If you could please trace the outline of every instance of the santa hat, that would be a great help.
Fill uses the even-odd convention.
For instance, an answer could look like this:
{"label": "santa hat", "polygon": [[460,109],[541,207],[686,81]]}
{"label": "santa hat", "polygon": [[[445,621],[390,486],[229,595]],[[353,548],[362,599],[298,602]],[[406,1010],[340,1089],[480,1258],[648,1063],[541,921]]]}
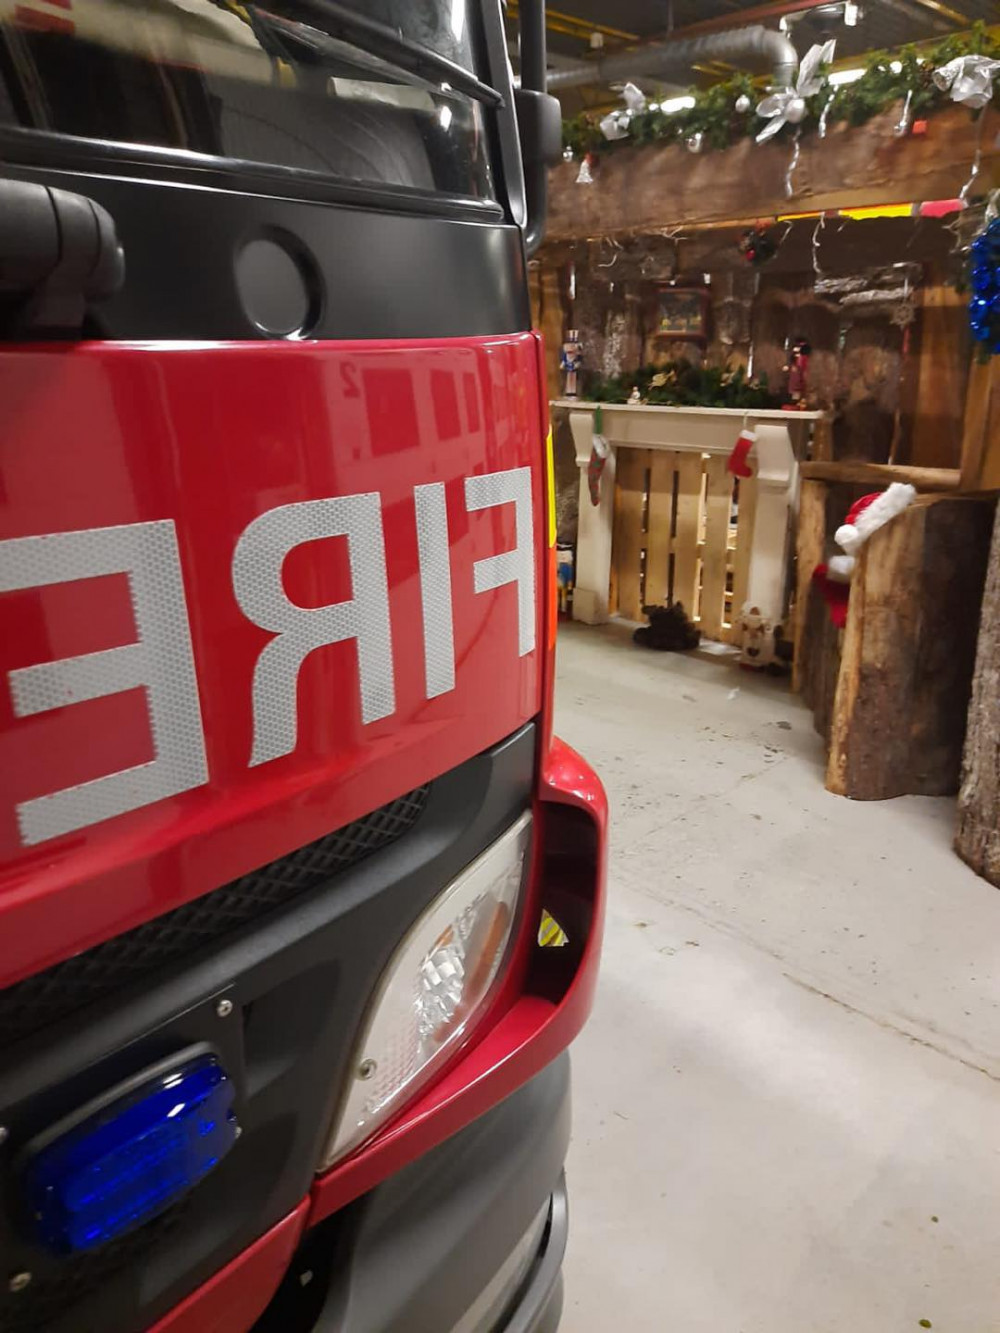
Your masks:
{"label": "santa hat", "polygon": [[916,495],[915,487],[901,483],[893,483],[883,492],[876,492],[862,497],[849,510],[846,522],[835,532],[835,541],[845,553],[832,556],[828,562],[817,565],[812,576],[826,602],[834,625],[842,629],[846,625],[849,595],[849,586],[856,559],[856,554],[872,534],[908,507]]}
{"label": "santa hat", "polygon": [[860,498],[850,509],[845,522],[834,534],[834,540],[846,555],[831,557],[827,573],[835,579],[848,581],[853,570],[856,554],[872,534],[906,509],[916,496],[916,490],[912,485],[894,482],[885,491],[873,493]]}

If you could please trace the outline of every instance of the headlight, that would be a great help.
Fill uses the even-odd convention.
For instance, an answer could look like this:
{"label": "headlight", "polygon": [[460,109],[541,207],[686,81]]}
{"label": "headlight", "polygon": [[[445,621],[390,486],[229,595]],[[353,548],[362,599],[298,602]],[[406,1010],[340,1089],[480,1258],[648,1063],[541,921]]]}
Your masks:
{"label": "headlight", "polygon": [[531,815],[526,813],[454,880],[415,923],[392,957],[379,986],[353,1063],[352,1081],[322,1167],[327,1167],[368,1136],[400,1106],[404,1097],[426,1081],[481,1013],[498,974],[511,937],[530,844]]}

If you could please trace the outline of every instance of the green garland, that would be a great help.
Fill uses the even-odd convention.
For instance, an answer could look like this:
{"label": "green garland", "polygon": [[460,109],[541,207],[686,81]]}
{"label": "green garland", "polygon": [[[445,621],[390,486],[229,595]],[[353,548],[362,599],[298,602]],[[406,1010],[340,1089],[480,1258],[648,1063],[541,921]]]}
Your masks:
{"label": "green garland", "polygon": [[[577,155],[617,151],[624,147],[653,143],[681,142],[697,133],[702,134],[705,148],[722,149],[760,132],[766,122],[755,113],[762,94],[750,76],[743,74],[703,91],[691,90],[696,105],[669,115],[657,110],[644,110],[633,117],[626,138],[608,141],[599,129],[598,118],[592,111],[563,122],[564,143]],[[936,88],[932,72],[956,57],[976,53],[1000,60],[1000,43],[981,22],[965,34],[948,37],[932,47],[905,46],[896,52],[873,52],[868,58],[864,75],[853,83],[838,87],[828,114],[828,124],[844,121],[857,127],[906,97],[912,91],[911,112],[916,119],[952,103],[948,92]],[[814,129],[833,89],[825,79],[821,91],[807,100],[808,114],[803,126]],[[750,110],[742,113],[735,109],[736,100],[744,94],[751,100]],[[778,134],[779,139],[794,132],[794,127],[786,124]],[[899,62],[899,71],[893,70],[890,62]]]}
{"label": "green garland", "polygon": [[638,388],[641,399],[649,405],[757,409],[779,408],[783,400],[769,390],[766,376],[748,380],[745,367],[700,367],[683,360],[675,360],[659,365],[646,365],[633,372],[606,378],[586,375],[586,397],[590,402],[627,403],[634,387]]}

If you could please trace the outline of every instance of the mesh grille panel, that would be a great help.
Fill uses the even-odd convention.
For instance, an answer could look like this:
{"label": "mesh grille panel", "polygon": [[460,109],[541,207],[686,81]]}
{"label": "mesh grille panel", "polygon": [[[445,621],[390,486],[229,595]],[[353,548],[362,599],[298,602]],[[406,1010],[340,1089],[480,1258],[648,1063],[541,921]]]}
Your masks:
{"label": "mesh grille panel", "polygon": [[0,1048],[56,1021],[154,971],[260,917],[392,843],[412,828],[425,806],[431,788],[425,785],[336,831],[160,917],[0,991]]}
{"label": "mesh grille panel", "polygon": [[[166,1241],[186,1218],[191,1197],[187,1196],[170,1209],[134,1232],[93,1252],[73,1256],[32,1281],[23,1292],[5,1297],[0,1305],[0,1333],[37,1333],[89,1295],[125,1266],[138,1264],[151,1248]],[[86,1328],[94,1326],[88,1321]]]}

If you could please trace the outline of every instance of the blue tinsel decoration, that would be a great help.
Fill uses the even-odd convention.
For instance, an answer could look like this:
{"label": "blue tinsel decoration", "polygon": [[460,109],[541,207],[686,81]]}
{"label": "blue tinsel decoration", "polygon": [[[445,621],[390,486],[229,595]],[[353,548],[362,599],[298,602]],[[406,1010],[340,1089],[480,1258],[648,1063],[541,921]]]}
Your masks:
{"label": "blue tinsel decoration", "polygon": [[990,223],[971,245],[970,258],[970,279],[972,294],[969,305],[970,324],[973,337],[978,343],[985,344],[990,354],[1000,354],[1000,216]]}

